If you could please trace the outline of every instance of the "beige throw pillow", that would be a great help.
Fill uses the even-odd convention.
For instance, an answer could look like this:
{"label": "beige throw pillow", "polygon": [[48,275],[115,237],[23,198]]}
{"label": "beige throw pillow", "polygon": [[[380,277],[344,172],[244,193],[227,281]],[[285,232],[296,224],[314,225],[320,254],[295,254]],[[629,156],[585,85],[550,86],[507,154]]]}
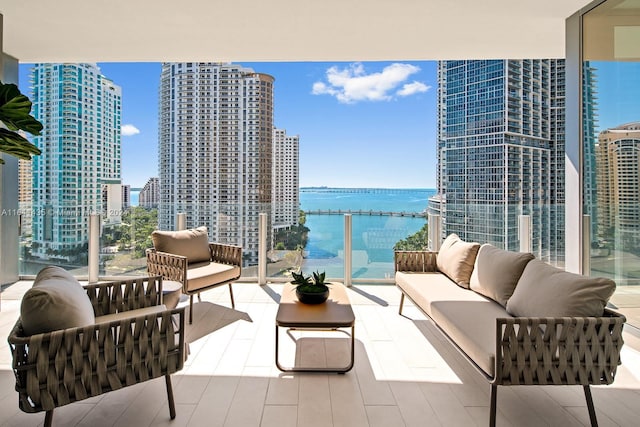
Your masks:
{"label": "beige throw pillow", "polygon": [[206,261],[210,261],[211,257],[208,241],[207,227],[202,226],[197,228],[179,231],[161,231],[157,230],[152,233],[152,239],[154,247],[157,251],[169,253],[186,257],[189,263],[194,263]]}
{"label": "beige throw pillow", "polygon": [[92,325],[95,321],[95,315],[90,301],[85,290],[73,276],[61,267],[49,266],[41,270],[36,277],[32,286],[23,297],[20,310],[22,323],[24,332],[26,336],[57,330]]}
{"label": "beige throw pillow", "polygon": [[604,309],[616,286],[612,280],[604,278],[591,277],[570,273],[559,269],[539,260],[535,259],[528,263],[511,297],[507,303],[506,309],[512,316],[533,317],[595,317],[603,315]]}
{"label": "beige throw pillow", "polygon": [[480,244],[478,243],[470,243],[462,241],[457,234],[450,234],[442,244],[437,256],[436,263],[438,270],[446,275],[460,286],[464,288],[469,288],[469,282],[473,269],[475,260]]}
{"label": "beige throw pillow", "polygon": [[503,306],[506,306],[508,300],[511,296],[526,266],[535,257],[530,253],[522,253],[503,250],[489,244],[483,244],[480,248],[478,252],[474,268],[470,280],[470,288],[476,292],[494,300]]}

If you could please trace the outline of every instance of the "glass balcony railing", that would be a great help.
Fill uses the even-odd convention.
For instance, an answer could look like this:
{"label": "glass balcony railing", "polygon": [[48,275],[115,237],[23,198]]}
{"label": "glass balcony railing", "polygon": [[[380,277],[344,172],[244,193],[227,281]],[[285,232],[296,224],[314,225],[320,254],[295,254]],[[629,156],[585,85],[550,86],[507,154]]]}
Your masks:
{"label": "glass balcony railing", "polygon": [[[286,280],[292,270],[302,270],[309,273],[316,270],[325,271],[328,277],[340,279],[345,277],[345,235],[344,214],[349,210],[322,211],[310,212],[305,217],[304,232],[284,226],[266,230],[265,254],[259,254],[258,212],[266,212],[269,219],[274,216],[272,206],[258,208],[238,205],[198,206],[181,205],[176,210],[185,213],[185,228],[208,225],[212,240],[242,246],[244,250],[243,277],[247,279],[258,278],[258,259],[263,255],[267,262],[267,278]],[[22,205],[20,244],[20,275],[33,276],[44,266],[52,264],[63,266],[81,278],[88,275],[89,251],[89,228],[88,213],[80,209],[68,210],[73,217],[62,218],[52,209],[33,212],[30,206]],[[420,230],[425,224],[424,215],[414,212],[385,212],[359,209],[351,211],[352,223],[350,242],[351,277],[355,279],[392,279],[394,271],[393,260],[393,248],[395,244]],[[145,249],[152,247],[151,232],[159,227],[158,210],[133,207],[116,216],[101,216],[99,231],[99,276],[146,275]],[[178,220],[174,219],[170,228],[177,229]],[[245,236],[239,236],[238,225],[245,231]],[[237,218],[243,215],[247,218],[241,222]]]}
{"label": "glass balcony railing", "polygon": [[[394,246],[410,237],[413,242],[409,249],[421,249],[427,247],[424,212],[390,210],[380,211],[358,209],[306,210],[303,227],[269,227],[269,221],[276,217],[273,206],[250,206],[223,204],[212,206],[184,204],[177,207],[176,211],[184,213],[183,225],[177,218],[158,218],[158,210],[135,207],[125,210],[121,214],[101,217],[99,232],[98,274],[102,277],[146,274],[145,249],[152,247],[151,234],[163,221],[166,229],[188,228],[205,225],[209,228],[210,240],[242,246],[244,251],[243,277],[248,280],[258,278],[260,258],[266,260],[266,277],[285,281],[292,270],[303,270],[306,274],[318,270],[326,272],[327,277],[338,279],[349,278],[355,281],[392,281],[394,273]],[[79,276],[87,276],[89,261],[89,230],[88,213],[79,208],[65,211],[77,216],[58,216],[55,209],[45,208],[36,213],[24,206],[24,214],[21,218],[20,275],[35,275],[44,265],[53,264],[64,266]],[[458,232],[464,240],[487,242],[513,250],[519,250],[518,217],[520,213],[531,213],[531,251],[543,260],[558,264],[563,247],[550,234],[554,222],[562,220],[553,209],[523,210],[515,205],[505,210],[504,205],[476,204],[472,206],[452,202],[448,205],[447,230]],[[266,239],[261,245],[258,212],[266,212]],[[350,217],[349,229],[345,223],[345,213]]]}
{"label": "glass balcony railing", "polygon": [[[295,229],[267,229],[263,234],[259,228],[258,211],[267,211],[266,218],[273,218],[273,209],[262,206],[258,209],[237,205],[212,208],[184,205],[184,228],[193,227],[196,214],[218,225],[219,236],[213,240],[244,246],[242,281],[259,281],[263,261],[266,281],[287,281],[293,272],[301,270],[308,275],[315,271],[324,271],[328,278],[353,283],[394,283],[394,247],[400,242],[411,245],[410,250],[427,248],[427,218],[420,212],[365,211],[361,210],[306,211],[303,227]],[[20,210],[20,276],[33,276],[46,265],[61,265],[83,280],[91,276],[91,259],[97,259],[98,278],[146,275],[145,249],[152,247],[151,233],[158,228],[158,209],[130,208],[117,217],[101,217],[98,235],[99,242],[97,258],[90,255],[88,215],[80,209],[64,211],[80,213],[76,218],[57,218],[53,209],[34,210],[23,204]],[[491,243],[510,250],[529,250],[540,259],[562,268],[564,264],[564,234],[552,235],[558,224],[564,224],[564,206],[537,206],[528,210],[516,205],[467,204],[451,202],[447,206],[447,224],[432,224],[435,229],[454,230],[465,240]],[[629,233],[614,233],[611,240],[584,235],[592,244],[585,256],[591,275],[612,278],[619,286],[612,300],[613,304],[624,309],[637,306],[634,299],[640,294],[634,290],[640,283],[640,251]],[[245,222],[246,237],[238,236],[238,232],[224,231],[224,227],[234,228],[235,221],[231,216],[242,212],[252,212],[253,218]],[[58,244],[33,237],[47,233],[60,239]],[[85,240],[71,240],[77,236],[84,236]],[[266,235],[264,242],[260,242],[260,235]],[[177,217],[172,223],[179,224]],[[518,236],[529,236],[523,240]]]}

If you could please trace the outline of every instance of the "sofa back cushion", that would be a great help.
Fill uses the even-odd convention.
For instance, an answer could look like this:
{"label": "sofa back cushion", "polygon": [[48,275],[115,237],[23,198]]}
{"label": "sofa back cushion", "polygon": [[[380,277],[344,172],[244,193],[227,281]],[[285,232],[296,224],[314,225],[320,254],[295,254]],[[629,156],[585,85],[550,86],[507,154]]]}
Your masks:
{"label": "sofa back cushion", "polygon": [[161,231],[157,230],[152,233],[152,239],[154,247],[157,251],[169,253],[186,257],[189,263],[195,263],[199,262],[210,261],[211,257],[208,241],[207,227],[203,226],[198,228],[178,231]]}
{"label": "sofa back cushion", "polygon": [[507,251],[488,244],[483,244],[479,249],[476,259],[474,268],[470,280],[470,288],[476,292],[485,296],[497,302],[505,307],[515,288],[526,266],[535,257],[530,253],[523,253]]}
{"label": "sofa back cushion", "polygon": [[479,243],[471,243],[462,241],[457,234],[450,234],[442,244],[437,256],[436,263],[438,270],[443,273],[460,286],[465,288],[469,288],[469,283],[477,253],[480,246]]}
{"label": "sofa back cushion", "polygon": [[595,317],[603,315],[604,309],[616,286],[614,281],[605,278],[589,277],[564,271],[539,260],[535,259],[527,264],[510,299],[508,300],[506,308],[509,313],[514,316],[533,317]]}
{"label": "sofa back cushion", "polygon": [[36,277],[32,287],[24,294],[20,309],[22,323],[24,332],[26,336],[57,330],[92,325],[95,321],[95,315],[90,301],[85,289],[81,285],[70,273],[60,267],[50,266],[41,270]]}

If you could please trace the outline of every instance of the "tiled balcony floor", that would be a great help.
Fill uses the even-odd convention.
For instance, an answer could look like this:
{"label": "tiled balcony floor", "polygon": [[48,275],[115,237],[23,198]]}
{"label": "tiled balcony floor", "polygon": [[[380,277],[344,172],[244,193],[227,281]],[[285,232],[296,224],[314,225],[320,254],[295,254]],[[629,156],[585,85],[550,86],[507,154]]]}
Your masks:
{"label": "tiled balcony floor", "polygon": [[[428,426],[487,426],[489,417],[489,384],[448,342],[416,308],[408,304],[402,317],[398,315],[399,291],[393,286],[384,285],[358,286],[348,291],[356,314],[356,359],[354,369],[345,375],[327,374],[282,374],[274,366],[274,320],[282,284],[262,286],[240,283],[233,286],[237,310],[230,310],[227,287],[203,293],[203,302],[194,305],[194,324],[186,330],[191,352],[184,369],[172,377],[178,418],[169,420],[164,380],[158,379],[57,409],[54,414],[54,426],[141,426],[156,425],[187,426]],[[588,415],[581,387],[498,387],[498,426],[588,426]],[[636,426],[640,417],[640,335],[630,328],[626,333],[621,365],[614,385],[592,388],[600,426]],[[42,426],[44,414],[24,414],[18,408],[9,350],[5,339],[0,344],[0,426]],[[296,356],[301,363],[343,363],[339,359],[347,356],[346,339],[318,333],[303,335]],[[17,317],[22,294],[30,286],[30,282],[19,282],[3,291],[0,327],[3,337],[7,336]],[[292,363],[297,349],[283,331],[281,336],[283,363]]]}

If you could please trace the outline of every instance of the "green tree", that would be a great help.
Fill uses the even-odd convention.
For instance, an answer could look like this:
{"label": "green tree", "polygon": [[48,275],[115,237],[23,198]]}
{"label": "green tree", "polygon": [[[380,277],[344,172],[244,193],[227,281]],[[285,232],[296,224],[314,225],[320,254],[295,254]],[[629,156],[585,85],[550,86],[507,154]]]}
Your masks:
{"label": "green tree", "polygon": [[284,230],[278,230],[275,237],[275,249],[280,250],[294,250],[306,247],[308,236],[309,228],[304,225],[306,222],[306,216],[303,210],[299,210],[299,224],[288,229]]}
{"label": "green tree", "polygon": [[122,225],[120,229],[121,235],[118,243],[121,248],[131,247],[134,257],[144,257],[146,249],[152,247],[151,233],[158,228],[158,213],[157,209],[148,210],[142,207],[138,206],[130,209],[123,214],[122,219]]}
{"label": "green tree", "polygon": [[398,241],[394,246],[393,250],[403,250],[408,251],[419,250],[423,250],[426,248],[428,239],[428,225],[426,222],[425,225],[418,231],[414,234],[409,236],[405,239]]}

